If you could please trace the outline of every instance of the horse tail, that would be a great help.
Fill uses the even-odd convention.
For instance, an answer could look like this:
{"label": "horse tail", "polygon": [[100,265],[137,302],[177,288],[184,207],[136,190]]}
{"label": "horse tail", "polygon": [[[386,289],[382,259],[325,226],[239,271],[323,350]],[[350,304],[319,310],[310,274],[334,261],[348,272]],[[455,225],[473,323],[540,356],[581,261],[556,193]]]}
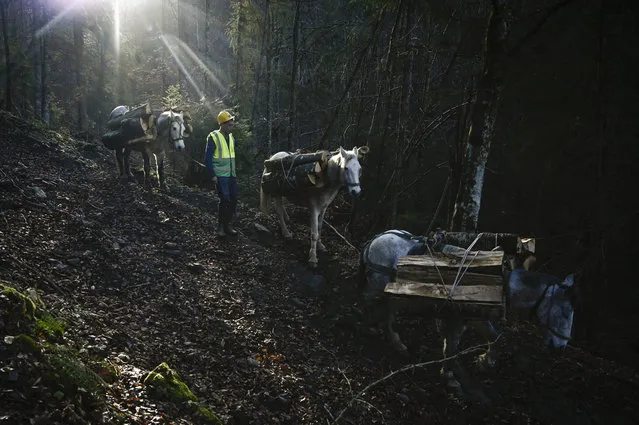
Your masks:
{"label": "horse tail", "polygon": [[262,213],[267,214],[269,213],[271,196],[268,194],[264,192],[263,188],[260,188],[260,209]]}
{"label": "horse tail", "polygon": [[357,280],[358,287],[361,291],[366,285],[367,276],[366,275],[367,271],[366,262],[370,245],[372,241],[371,238],[363,247],[359,257],[359,265],[358,269]]}

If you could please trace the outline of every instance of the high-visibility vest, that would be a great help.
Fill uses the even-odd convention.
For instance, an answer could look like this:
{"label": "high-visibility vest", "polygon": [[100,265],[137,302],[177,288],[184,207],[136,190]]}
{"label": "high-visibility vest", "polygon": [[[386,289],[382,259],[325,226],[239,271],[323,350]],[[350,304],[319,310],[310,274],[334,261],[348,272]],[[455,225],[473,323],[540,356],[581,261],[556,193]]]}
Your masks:
{"label": "high-visibility vest", "polygon": [[225,177],[236,176],[235,156],[234,145],[234,139],[232,134],[229,135],[229,141],[228,144],[223,134],[219,130],[215,130],[208,135],[207,139],[211,137],[214,142],[216,147],[212,162],[215,175],[219,177]]}

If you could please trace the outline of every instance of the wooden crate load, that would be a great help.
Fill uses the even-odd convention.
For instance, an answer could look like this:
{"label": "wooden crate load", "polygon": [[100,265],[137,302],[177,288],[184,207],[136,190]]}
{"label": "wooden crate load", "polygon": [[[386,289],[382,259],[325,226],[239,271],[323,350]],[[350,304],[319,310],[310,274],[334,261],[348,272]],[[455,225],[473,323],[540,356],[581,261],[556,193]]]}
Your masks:
{"label": "wooden crate load", "polygon": [[279,159],[270,159],[264,161],[265,171],[262,176],[261,185],[262,189],[267,193],[271,195],[275,195],[286,196],[301,189],[318,188],[323,186],[325,182],[325,172],[328,162],[328,151],[324,150],[305,154],[299,153],[294,153]]}
{"label": "wooden crate load", "polygon": [[[534,250],[534,240],[523,240],[512,234],[494,233],[473,234],[463,233],[446,233],[430,253],[423,255],[413,255],[399,258],[396,278],[386,286],[385,292],[395,297],[410,298],[411,303],[418,302],[429,308],[436,310],[439,315],[455,314],[461,316],[496,319],[504,316],[506,304],[505,282],[503,275],[504,254],[514,255],[523,250]],[[473,248],[467,249],[474,242]]]}

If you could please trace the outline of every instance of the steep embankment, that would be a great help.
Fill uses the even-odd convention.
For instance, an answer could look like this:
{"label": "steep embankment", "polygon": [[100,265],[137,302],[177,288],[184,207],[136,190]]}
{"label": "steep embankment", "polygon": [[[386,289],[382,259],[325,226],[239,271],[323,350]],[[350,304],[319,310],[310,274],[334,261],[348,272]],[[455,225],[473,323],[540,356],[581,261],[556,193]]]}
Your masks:
{"label": "steep embankment", "polygon": [[[304,210],[293,212],[295,238],[289,245],[253,226],[256,221],[274,231],[275,222],[244,206],[240,208],[239,238],[225,242],[214,236],[216,200],[211,193],[192,191],[174,182],[171,194],[118,181],[108,152],[96,142],[83,142],[52,134],[43,135],[3,114],[0,135],[0,281],[42,299],[46,309],[64,322],[64,337],[51,340],[36,332],[44,351],[63,344],[79,362],[106,379],[104,399],[87,403],[84,390],[70,391],[68,385],[41,376],[42,353],[14,352],[10,323],[0,322],[0,423],[98,423],[192,423],[205,420],[180,402],[157,401],[141,379],[163,361],[178,373],[196,397],[229,424],[292,424],[331,423],[365,386],[410,363],[437,360],[441,345],[429,321],[402,321],[398,327],[411,347],[410,358],[399,358],[387,349],[380,335],[358,332],[354,276],[357,254],[337,237],[325,241],[332,255],[321,257],[322,274],[311,274],[304,267],[308,239]],[[437,364],[385,379],[355,401],[344,415],[345,423],[431,424],[506,423],[634,423],[638,418],[633,395],[637,389],[637,373],[573,348],[562,357],[551,357],[538,347],[528,325],[506,331],[498,343],[502,351],[497,373],[478,373],[494,402],[489,407],[448,396],[438,381]]]}

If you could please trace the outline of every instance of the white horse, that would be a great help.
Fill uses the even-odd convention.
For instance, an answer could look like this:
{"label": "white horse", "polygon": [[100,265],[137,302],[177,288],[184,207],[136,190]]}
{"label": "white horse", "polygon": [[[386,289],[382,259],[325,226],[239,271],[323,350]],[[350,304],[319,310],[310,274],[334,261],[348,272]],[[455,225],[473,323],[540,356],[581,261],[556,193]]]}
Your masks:
{"label": "white horse", "polygon": [[[365,146],[360,148],[355,147],[348,151],[340,147],[338,151],[329,158],[325,174],[325,184],[320,187],[314,187],[302,189],[285,197],[296,204],[308,206],[310,213],[310,246],[308,262],[311,267],[316,267],[318,262],[317,257],[317,249],[327,250],[321,241],[321,231],[325,212],[342,187],[346,187],[350,195],[356,197],[361,193],[360,179],[361,167],[359,158],[370,150]],[[292,234],[286,224],[289,219],[283,204],[283,197],[268,194],[261,187],[260,196],[260,206],[263,213],[268,214],[271,198],[275,198],[277,212],[283,236],[288,239],[292,238]],[[270,157],[271,160],[283,158],[292,154],[288,152],[278,152]]]}
{"label": "white horse", "polygon": [[[117,164],[121,176],[132,179],[133,175],[130,170],[129,159],[131,151],[136,151],[142,154],[144,165],[144,182],[145,186],[150,186],[150,155],[155,156],[156,172],[158,177],[160,189],[169,190],[165,180],[164,165],[164,159],[167,150],[174,149],[182,152],[185,148],[184,140],[186,127],[184,117],[182,112],[176,112],[169,110],[160,114],[157,120],[157,136],[151,139],[143,137],[127,142],[124,147],[119,148],[115,150]],[[111,113],[109,119],[110,120],[128,112],[128,107],[120,106],[114,109]]]}
{"label": "white horse", "polygon": [[[566,346],[571,337],[576,296],[576,290],[573,274],[569,275],[563,280],[551,275],[518,268],[507,273],[508,288],[507,295],[510,308],[529,313],[544,331],[544,343],[553,348],[562,348]],[[407,349],[393,328],[394,315],[398,306],[385,296],[384,289],[396,274],[399,257],[416,254],[425,254],[428,241],[422,237],[416,237],[405,231],[391,230],[378,235],[366,244],[360,257],[360,276],[362,280],[364,300],[368,308],[379,309],[381,301],[385,331],[393,347],[404,353]],[[443,337],[443,357],[451,357],[457,354],[460,341],[467,326],[471,326],[486,338],[494,339],[496,332],[491,323],[486,321],[470,321],[459,318],[448,318],[439,322],[439,327]],[[460,383],[469,382],[462,366],[455,360],[446,362],[442,371],[448,380],[449,386],[459,387]],[[494,354],[490,352],[483,356],[489,365],[494,365]]]}

